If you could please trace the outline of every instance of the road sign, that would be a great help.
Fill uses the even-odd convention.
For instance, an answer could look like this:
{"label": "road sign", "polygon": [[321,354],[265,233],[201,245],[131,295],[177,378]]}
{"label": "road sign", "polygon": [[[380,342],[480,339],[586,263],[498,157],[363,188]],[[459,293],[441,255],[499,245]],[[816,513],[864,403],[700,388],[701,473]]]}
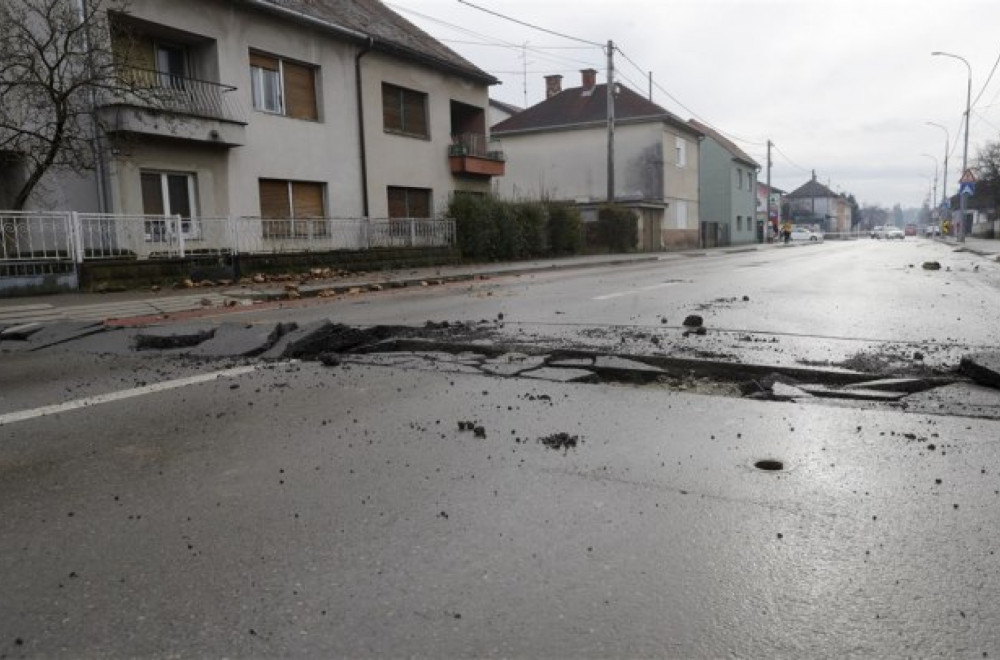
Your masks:
{"label": "road sign", "polygon": [[970,196],[974,195],[974,182],[960,182],[959,195],[965,195]]}
{"label": "road sign", "polygon": [[943,210],[946,210],[950,208],[950,199],[946,199],[941,202],[940,208]]}
{"label": "road sign", "polygon": [[959,181],[961,183],[975,183],[976,179],[974,174],[971,169],[966,169]]}

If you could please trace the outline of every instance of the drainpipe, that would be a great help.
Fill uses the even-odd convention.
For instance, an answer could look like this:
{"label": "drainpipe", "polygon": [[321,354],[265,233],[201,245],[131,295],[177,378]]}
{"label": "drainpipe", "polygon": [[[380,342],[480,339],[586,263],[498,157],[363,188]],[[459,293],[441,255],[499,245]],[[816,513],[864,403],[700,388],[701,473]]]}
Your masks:
{"label": "drainpipe", "polygon": [[374,39],[369,36],[367,43],[357,55],[355,61],[357,108],[360,151],[361,182],[362,190],[363,216],[367,219],[369,215],[369,200],[365,130],[361,59],[372,50]]}

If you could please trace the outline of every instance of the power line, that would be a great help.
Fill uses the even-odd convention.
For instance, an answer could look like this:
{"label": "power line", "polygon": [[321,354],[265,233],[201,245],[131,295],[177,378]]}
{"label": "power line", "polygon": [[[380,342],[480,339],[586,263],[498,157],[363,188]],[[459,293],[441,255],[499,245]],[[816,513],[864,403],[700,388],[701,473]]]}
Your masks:
{"label": "power line", "polygon": [[465,0],[457,0],[461,3],[478,10],[514,23],[549,34],[570,40],[604,48],[603,44],[561,33],[510,17],[488,9],[479,6]]}
{"label": "power line", "polygon": [[989,84],[1000,63],[1000,53],[997,58],[986,81],[981,89],[972,103],[972,107],[977,103],[982,96]]}
{"label": "power line", "polygon": [[803,167],[795,162],[782,151],[776,144],[772,143],[772,146],[776,152],[780,154],[786,161],[794,167],[804,172],[809,173],[812,171],[807,168]]}

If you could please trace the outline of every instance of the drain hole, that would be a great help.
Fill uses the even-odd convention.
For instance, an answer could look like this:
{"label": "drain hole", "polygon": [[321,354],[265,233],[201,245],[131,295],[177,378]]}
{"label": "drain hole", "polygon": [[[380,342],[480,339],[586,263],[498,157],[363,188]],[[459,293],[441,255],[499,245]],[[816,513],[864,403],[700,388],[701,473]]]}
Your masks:
{"label": "drain hole", "polygon": [[783,470],[783,462],[778,460],[768,459],[758,461],[754,464],[757,469],[768,471],[778,471]]}

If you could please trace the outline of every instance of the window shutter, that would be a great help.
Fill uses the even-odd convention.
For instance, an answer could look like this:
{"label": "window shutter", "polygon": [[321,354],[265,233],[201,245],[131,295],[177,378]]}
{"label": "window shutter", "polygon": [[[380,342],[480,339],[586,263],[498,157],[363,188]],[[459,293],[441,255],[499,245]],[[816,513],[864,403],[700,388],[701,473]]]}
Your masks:
{"label": "window shutter", "polygon": [[284,61],[283,66],[283,73],[285,89],[286,112],[288,116],[304,119],[314,120],[318,119],[314,69],[310,67]]}
{"label": "window shutter", "polygon": [[323,184],[310,182],[292,182],[292,199],[294,218],[323,218],[325,215],[324,211]]}
{"label": "window shutter", "polygon": [[406,90],[402,90],[404,103],[403,112],[404,123],[403,130],[404,132],[422,136],[428,136],[426,110],[425,95],[421,93]]}
{"label": "window shutter", "polygon": [[250,65],[276,72],[279,71],[279,63],[277,58],[272,57],[253,52],[250,52]]}
{"label": "window shutter", "polygon": [[388,187],[388,212],[389,218],[407,218],[406,189],[397,187]]}
{"label": "window shutter", "polygon": [[408,199],[408,208],[410,217],[415,218],[427,218],[431,217],[430,208],[430,191],[425,189],[410,189]]}
{"label": "window shutter", "polygon": [[384,83],[382,87],[384,130],[392,130],[403,131],[402,110],[402,101],[401,97],[403,89]]}

